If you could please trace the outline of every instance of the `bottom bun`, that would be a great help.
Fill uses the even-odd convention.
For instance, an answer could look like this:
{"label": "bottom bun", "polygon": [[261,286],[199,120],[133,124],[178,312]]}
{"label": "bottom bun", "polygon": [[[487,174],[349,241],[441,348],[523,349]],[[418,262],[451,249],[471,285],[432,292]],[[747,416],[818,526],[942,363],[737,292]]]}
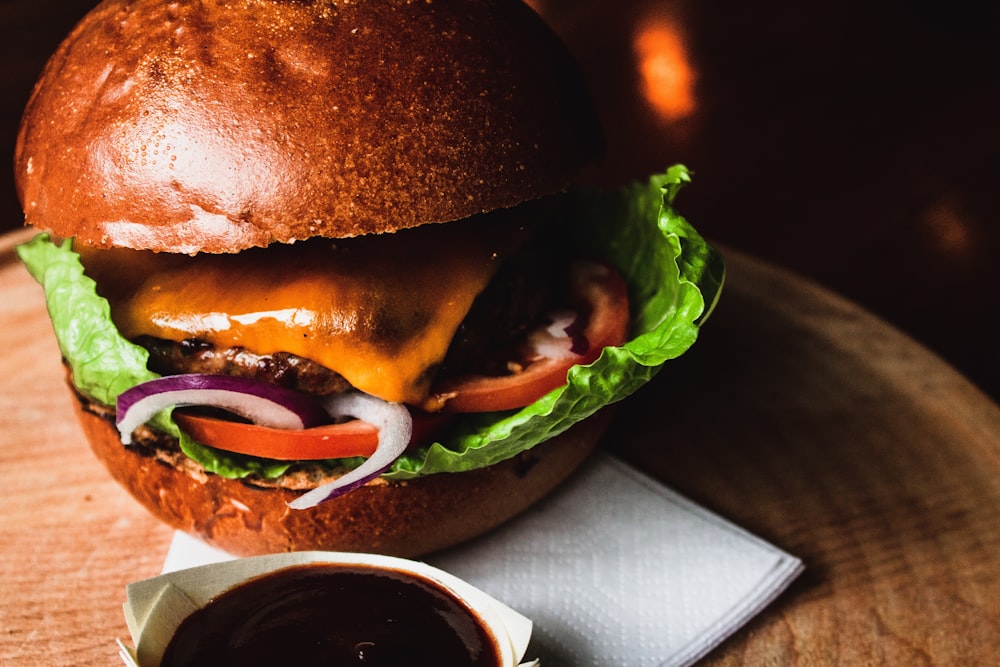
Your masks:
{"label": "bottom bun", "polygon": [[462,542],[491,530],[531,506],[561,482],[589,456],[610,423],[611,411],[606,409],[552,439],[499,464],[470,472],[437,474],[406,481],[378,479],[350,493],[310,509],[293,511],[286,504],[302,492],[273,486],[268,487],[211,474],[179,452],[174,439],[162,436],[131,446],[123,445],[111,417],[90,411],[87,400],[78,396],[77,415],[93,450],[114,478],[154,515],[173,528],[182,530],[235,556],[309,550],[356,551],[415,558]]}

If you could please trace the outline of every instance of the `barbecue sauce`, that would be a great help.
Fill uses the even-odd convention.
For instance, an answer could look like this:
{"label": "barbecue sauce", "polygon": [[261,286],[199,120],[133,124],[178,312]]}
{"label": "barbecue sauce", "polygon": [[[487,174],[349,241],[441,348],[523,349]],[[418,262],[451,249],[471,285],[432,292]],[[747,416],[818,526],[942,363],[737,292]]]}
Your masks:
{"label": "barbecue sauce", "polygon": [[360,566],[314,564],[291,567],[256,578],[222,594],[181,622],[162,659],[161,666],[237,665],[248,667],[259,665],[295,664],[300,667],[323,666],[413,666],[498,667],[500,659],[494,639],[475,612],[439,585],[420,576],[398,571]]}

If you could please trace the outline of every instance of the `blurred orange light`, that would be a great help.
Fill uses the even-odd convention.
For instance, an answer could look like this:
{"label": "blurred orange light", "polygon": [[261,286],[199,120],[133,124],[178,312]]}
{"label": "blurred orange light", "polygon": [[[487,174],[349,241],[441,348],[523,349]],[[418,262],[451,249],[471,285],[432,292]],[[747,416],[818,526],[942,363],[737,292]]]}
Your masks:
{"label": "blurred orange light", "polygon": [[956,202],[945,200],[937,203],[924,212],[923,219],[924,226],[931,238],[932,246],[937,248],[957,264],[968,265],[974,261],[974,255],[978,247],[975,241],[973,231]]}
{"label": "blurred orange light", "polygon": [[649,105],[665,120],[678,120],[691,114],[696,108],[694,88],[695,78],[680,31],[672,24],[661,19],[651,21],[639,26],[633,44],[644,97]]}

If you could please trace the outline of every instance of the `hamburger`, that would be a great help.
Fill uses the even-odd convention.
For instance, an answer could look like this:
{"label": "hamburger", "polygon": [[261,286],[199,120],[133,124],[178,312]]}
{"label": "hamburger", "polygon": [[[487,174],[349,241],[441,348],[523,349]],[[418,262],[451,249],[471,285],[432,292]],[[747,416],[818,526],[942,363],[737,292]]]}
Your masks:
{"label": "hamburger", "polygon": [[569,52],[530,7],[512,0],[346,2],[105,0],[83,18],[50,59],[25,109],[15,152],[16,183],[27,223],[41,232],[17,253],[43,289],[84,434],[113,477],[160,519],[236,555],[319,549],[420,556],[481,534],[521,512],[561,482],[592,452],[619,402],[692,345],[722,286],[724,267],[718,254],[674,208],[674,198],[691,176],[682,165],[620,189],[598,191],[582,184],[603,149],[599,120]]}

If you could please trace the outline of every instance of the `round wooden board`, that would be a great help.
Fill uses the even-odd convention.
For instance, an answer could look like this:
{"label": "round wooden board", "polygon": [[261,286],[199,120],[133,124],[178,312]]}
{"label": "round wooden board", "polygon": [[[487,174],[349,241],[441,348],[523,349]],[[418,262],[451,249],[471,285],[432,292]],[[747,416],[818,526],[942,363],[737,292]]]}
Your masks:
{"label": "round wooden board", "polygon": [[914,341],[853,304],[795,276],[736,253],[728,251],[729,273],[721,302],[696,346],[629,402],[609,438],[609,446],[678,491],[803,559],[807,570],[782,598],[708,658],[709,665],[994,665],[1000,653],[1000,409],[966,379]]}
{"label": "round wooden board", "polygon": [[[624,405],[606,446],[700,503],[805,560],[807,571],[785,594],[705,660],[710,665],[775,664],[985,664],[1000,656],[1000,409],[959,374],[905,336],[855,306],[811,284],[734,251],[727,251],[730,272],[723,298],[695,348]],[[114,637],[128,637],[121,609],[126,583],[159,573],[171,535],[115,485],[89,452],[76,425],[40,290],[12,254],[17,235],[0,240],[0,378],[0,464],[5,475],[0,498],[0,628],[0,665],[115,665]]]}

